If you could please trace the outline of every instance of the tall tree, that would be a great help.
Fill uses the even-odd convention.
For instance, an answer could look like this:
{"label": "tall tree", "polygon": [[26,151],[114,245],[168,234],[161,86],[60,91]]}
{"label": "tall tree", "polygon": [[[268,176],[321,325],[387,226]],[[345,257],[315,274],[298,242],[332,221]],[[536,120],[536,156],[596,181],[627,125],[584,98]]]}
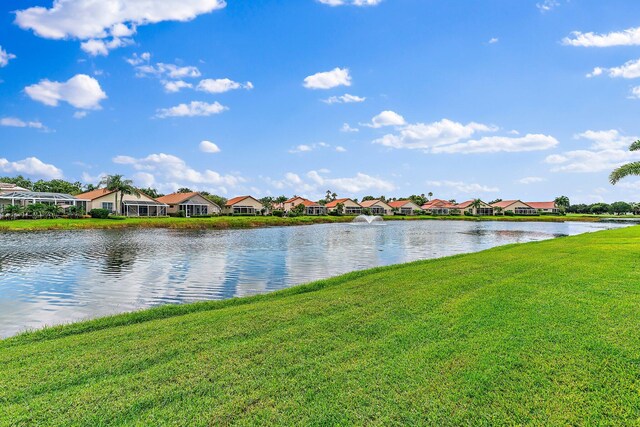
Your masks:
{"label": "tall tree", "polygon": [[189,193],[194,192],[189,188],[179,188],[177,191],[177,193]]}
{"label": "tall tree", "polygon": [[570,207],[570,199],[566,196],[558,196],[554,201],[555,205],[562,210],[565,211]]}
{"label": "tall tree", "polygon": [[16,185],[23,188],[30,190],[32,190],[33,184],[33,183],[30,179],[26,178],[21,175],[16,176],[18,177],[0,177],[0,182],[2,182]]}
{"label": "tall tree", "polygon": [[[632,162],[619,167],[611,173],[609,178],[610,182],[614,185],[622,179],[628,176],[636,175],[636,176],[640,175],[640,162]],[[630,147],[630,151],[640,151],[640,140],[636,140]]]}
{"label": "tall tree", "polygon": [[76,195],[81,193],[83,189],[82,183],[78,182],[72,183],[64,180],[58,179],[48,181],[40,180],[33,184],[33,191],[40,192],[61,193],[65,194]]}
{"label": "tall tree", "polygon": [[123,175],[115,174],[117,175],[107,175],[100,183],[100,185],[105,187],[108,191],[115,191],[115,205],[116,213],[118,213],[119,203],[118,197],[120,197],[120,203],[122,202],[122,198],[125,194],[130,195],[135,195],[140,199],[140,191],[133,186],[133,181],[126,179],[124,179]]}
{"label": "tall tree", "polygon": [[474,199],[471,204],[471,206],[474,210],[476,215],[477,215],[480,208],[482,207],[483,203],[481,199]]}
{"label": "tall tree", "polygon": [[433,197],[433,192],[429,192],[428,195],[430,201]]}

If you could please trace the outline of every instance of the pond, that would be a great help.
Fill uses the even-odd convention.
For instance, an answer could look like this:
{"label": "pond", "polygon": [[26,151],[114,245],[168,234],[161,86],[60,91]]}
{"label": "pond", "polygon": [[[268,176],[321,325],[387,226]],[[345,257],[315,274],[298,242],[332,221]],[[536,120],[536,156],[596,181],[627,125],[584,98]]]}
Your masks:
{"label": "pond", "polygon": [[30,233],[0,233],[0,337],[6,337],[25,330],[166,304],[176,304],[245,296],[268,292],[360,269],[478,251],[505,244],[540,240],[626,226],[625,224],[591,223],[425,221],[393,221],[380,224],[330,224],[307,226],[217,231],[159,230],[155,229],[59,231]]}

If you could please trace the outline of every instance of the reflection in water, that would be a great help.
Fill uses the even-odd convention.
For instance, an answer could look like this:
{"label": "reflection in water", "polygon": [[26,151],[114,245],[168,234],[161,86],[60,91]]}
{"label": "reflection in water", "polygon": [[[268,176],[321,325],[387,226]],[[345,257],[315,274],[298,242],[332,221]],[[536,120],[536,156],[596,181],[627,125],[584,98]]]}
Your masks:
{"label": "reflection in water", "polygon": [[360,269],[477,251],[504,244],[546,239],[623,226],[615,224],[587,223],[525,223],[446,221],[397,221],[382,225],[352,224],[332,224],[311,226],[218,231],[160,230],[102,230],[32,233],[0,233],[0,338],[23,330],[159,305],[223,299],[267,292]]}

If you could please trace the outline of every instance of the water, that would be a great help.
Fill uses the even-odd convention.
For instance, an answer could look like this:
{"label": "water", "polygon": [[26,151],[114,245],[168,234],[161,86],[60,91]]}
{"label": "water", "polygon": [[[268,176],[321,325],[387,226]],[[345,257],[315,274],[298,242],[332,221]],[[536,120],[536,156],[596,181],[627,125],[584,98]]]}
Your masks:
{"label": "water", "polygon": [[24,233],[0,233],[0,337],[11,336],[19,331],[160,305],[222,299],[264,293],[355,270],[476,251],[514,242],[526,242],[626,226],[622,224],[588,223],[565,223],[434,221],[391,221],[381,224],[336,224],[244,230],[207,231],[167,230],[101,230]]}

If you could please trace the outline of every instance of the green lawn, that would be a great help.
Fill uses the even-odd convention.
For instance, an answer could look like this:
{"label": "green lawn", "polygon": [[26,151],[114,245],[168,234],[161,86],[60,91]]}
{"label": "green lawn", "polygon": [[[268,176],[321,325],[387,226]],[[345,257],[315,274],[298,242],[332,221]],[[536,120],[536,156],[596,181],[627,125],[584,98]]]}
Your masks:
{"label": "green lawn", "polygon": [[[68,219],[64,218],[56,219],[26,220],[0,220],[0,231],[27,231],[52,230],[97,229],[124,228],[164,228],[187,229],[225,229],[248,228],[275,226],[289,226],[341,222],[349,222],[353,220],[354,216],[322,216],[318,217],[306,216],[292,218],[266,217],[259,216],[253,217],[239,217],[221,216],[223,217],[203,218],[130,218],[122,220],[100,219]],[[438,216],[386,216],[384,220],[458,220],[477,221],[481,220],[514,221],[543,221],[547,222],[580,221],[599,221],[601,217],[593,216],[577,216],[550,216],[510,217],[506,216],[494,217]]]}
{"label": "green lawn", "polygon": [[0,342],[0,425],[52,425],[273,425],[630,425],[640,423],[640,226],[535,243],[505,246],[478,253],[359,272],[263,296],[228,301],[169,307],[40,331]]}

